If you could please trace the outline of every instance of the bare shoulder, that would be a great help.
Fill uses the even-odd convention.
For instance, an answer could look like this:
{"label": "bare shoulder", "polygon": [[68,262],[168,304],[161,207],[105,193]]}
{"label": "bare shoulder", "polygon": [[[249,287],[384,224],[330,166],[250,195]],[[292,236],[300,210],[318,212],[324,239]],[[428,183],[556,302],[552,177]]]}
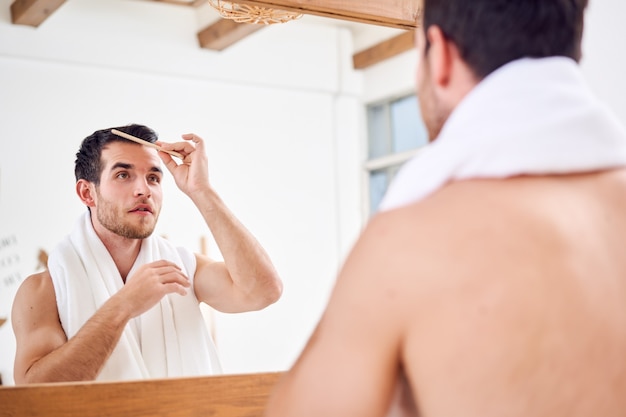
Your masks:
{"label": "bare shoulder", "polygon": [[48,269],[44,271],[31,275],[22,282],[17,292],[13,303],[12,314],[14,325],[19,324],[25,324],[29,322],[28,317],[34,317],[51,318],[58,321],[58,312],[56,308],[56,299],[55,292],[51,277]]}
{"label": "bare shoulder", "polygon": [[[466,271],[474,265],[477,255],[484,253],[485,245],[496,245],[487,235],[496,233],[493,221],[487,210],[490,205],[483,199],[470,198],[475,195],[473,191],[459,190],[445,191],[422,201],[397,209],[377,214],[370,220],[348,256],[338,277],[329,308],[330,314],[336,308],[353,308],[357,296],[365,304],[377,303],[379,311],[390,319],[398,319],[398,331],[402,332],[402,317],[414,317],[414,307],[423,298],[427,299],[436,291],[440,291],[442,285],[450,284],[452,280],[459,279],[459,271]],[[344,301],[332,303],[333,299],[341,299]]]}
{"label": "bare shoulder", "polygon": [[[475,255],[486,254],[485,250],[497,250],[501,247],[496,238],[501,236],[503,231],[518,227],[520,217],[526,215],[516,199],[503,194],[499,184],[479,181],[454,184],[419,202],[375,215],[365,229],[354,250],[354,255],[370,267],[370,263],[380,262],[388,272],[386,276],[400,276],[407,273],[414,276],[418,273],[427,271],[438,265],[442,274],[446,269],[465,262],[474,262]],[[450,263],[449,259],[454,259],[456,263]]]}
{"label": "bare shoulder", "polygon": [[51,292],[54,297],[54,288],[49,270],[45,270],[29,276],[21,283],[15,297],[26,298],[36,297],[40,295],[46,295]]}
{"label": "bare shoulder", "polygon": [[54,287],[48,270],[30,276],[22,282],[16,294],[13,305],[11,318],[16,342],[16,352],[14,364],[14,377],[17,384],[28,382],[30,378],[28,374],[34,363],[68,341],[64,332],[59,318]]}

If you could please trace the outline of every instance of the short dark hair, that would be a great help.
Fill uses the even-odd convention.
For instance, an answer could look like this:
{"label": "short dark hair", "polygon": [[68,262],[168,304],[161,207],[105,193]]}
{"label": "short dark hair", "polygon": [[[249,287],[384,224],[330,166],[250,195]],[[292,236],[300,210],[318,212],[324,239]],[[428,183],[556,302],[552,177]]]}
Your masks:
{"label": "short dark hair", "polygon": [[505,64],[521,58],[539,58],[555,56],[569,57],[579,63],[581,56],[581,45],[585,10],[589,0],[424,0],[423,23],[425,31],[434,24],[441,29],[445,37],[457,46],[463,59],[473,71],[477,79],[482,79]]}
{"label": "short dark hair", "polygon": [[79,150],[76,155],[75,166],[75,172],[76,182],[80,179],[84,179],[97,185],[99,185],[101,175],[103,168],[101,158],[102,150],[108,143],[115,142],[133,142],[112,133],[111,130],[115,129],[147,141],[153,143],[158,140],[157,134],[151,129],[146,126],[137,124],[128,124],[130,125],[99,130],[86,137],[82,142]]}

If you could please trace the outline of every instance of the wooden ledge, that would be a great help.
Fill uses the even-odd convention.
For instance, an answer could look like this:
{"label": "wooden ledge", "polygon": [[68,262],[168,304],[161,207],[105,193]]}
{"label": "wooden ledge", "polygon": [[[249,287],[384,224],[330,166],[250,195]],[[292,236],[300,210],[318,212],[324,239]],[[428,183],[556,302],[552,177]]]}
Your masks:
{"label": "wooden ledge", "polygon": [[0,387],[1,415],[6,416],[35,417],[67,417],[71,416],[90,417],[130,416],[137,417],[184,417],[207,416],[250,417],[261,416],[271,391],[283,372],[265,373],[137,381],[39,384],[9,387]]}

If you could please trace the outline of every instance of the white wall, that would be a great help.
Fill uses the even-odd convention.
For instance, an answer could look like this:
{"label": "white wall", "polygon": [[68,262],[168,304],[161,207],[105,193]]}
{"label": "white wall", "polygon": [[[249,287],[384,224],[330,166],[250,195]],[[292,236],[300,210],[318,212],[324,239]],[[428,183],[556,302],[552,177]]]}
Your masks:
{"label": "white wall", "polygon": [[583,41],[583,53],[582,68],[593,90],[616,114],[622,122],[626,124],[626,56],[620,44],[626,35],[626,28],[623,22],[623,18],[626,14],[626,2],[619,0],[591,0],[587,16],[585,34]]}
{"label": "white wall", "polygon": [[[9,0],[0,1],[0,260],[18,255],[20,262],[0,267],[0,317],[8,316],[17,284],[6,279],[17,272],[21,280],[36,270],[38,249],[49,251],[71,228],[83,209],[74,193],[73,163],[80,141],[95,130],[134,122],[149,125],[166,141],[177,141],[182,133],[195,132],[207,141],[211,181],[228,205],[268,250],[284,282],[284,294],[281,301],[261,312],[215,316],[217,343],[226,373],[286,370],[301,350],[320,315],[343,256],[360,227],[358,168],[361,142],[359,89],[361,77],[351,70],[352,38],[347,30],[301,21],[267,27],[221,53],[198,48],[195,33],[203,26],[193,8],[130,0],[92,0],[68,1],[37,29],[10,24]],[[190,202],[169,180],[165,182],[165,204],[157,232],[180,244],[200,251],[200,238],[210,234]],[[12,384],[13,335],[8,323],[0,329],[0,370],[4,384]],[[215,245],[211,244],[211,256],[220,257]],[[341,194],[338,184],[350,191]]]}

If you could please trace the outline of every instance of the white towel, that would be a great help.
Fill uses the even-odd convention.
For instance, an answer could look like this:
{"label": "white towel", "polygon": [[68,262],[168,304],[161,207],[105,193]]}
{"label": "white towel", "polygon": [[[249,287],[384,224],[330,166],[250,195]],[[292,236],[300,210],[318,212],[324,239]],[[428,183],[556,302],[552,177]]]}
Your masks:
{"label": "white towel", "polygon": [[380,205],[380,212],[406,205],[426,197],[451,181],[475,178],[504,178],[519,175],[536,175],[577,173],[626,166],[626,131],[611,112],[591,94],[576,63],[568,58],[554,57],[539,59],[523,59],[507,64],[484,79],[468,94],[451,114],[437,139],[427,146],[401,168]]}
{"label": "white towel", "polygon": [[[184,296],[170,293],[151,309],[129,323],[124,330],[120,340],[97,379],[103,381],[210,375],[220,373],[221,369],[214,344],[211,338],[192,289]],[[89,213],[85,213],[79,220],[75,229],[50,253],[48,266],[54,285],[60,319],[68,339],[75,335],[83,325],[109,298],[123,287],[123,281],[108,251],[93,229]],[[166,259],[178,264],[192,281],[196,266],[194,254],[177,247],[161,237],[153,235],[143,241],[139,255],[128,276],[130,280],[135,270],[143,264],[157,260]]]}

